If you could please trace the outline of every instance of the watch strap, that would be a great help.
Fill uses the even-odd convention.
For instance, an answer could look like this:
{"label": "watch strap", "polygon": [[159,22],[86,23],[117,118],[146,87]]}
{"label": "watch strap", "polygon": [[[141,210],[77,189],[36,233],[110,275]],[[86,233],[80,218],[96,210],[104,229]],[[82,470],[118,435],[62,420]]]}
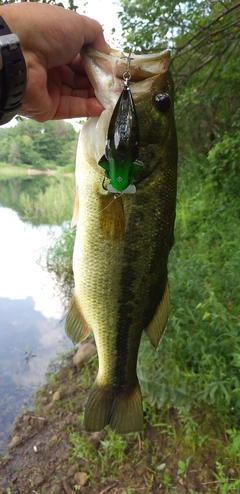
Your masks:
{"label": "watch strap", "polygon": [[18,112],[21,106],[21,101],[25,90],[26,82],[26,65],[20,46],[20,42],[16,34],[11,33],[10,29],[2,17],[0,15],[0,126],[10,121]]}

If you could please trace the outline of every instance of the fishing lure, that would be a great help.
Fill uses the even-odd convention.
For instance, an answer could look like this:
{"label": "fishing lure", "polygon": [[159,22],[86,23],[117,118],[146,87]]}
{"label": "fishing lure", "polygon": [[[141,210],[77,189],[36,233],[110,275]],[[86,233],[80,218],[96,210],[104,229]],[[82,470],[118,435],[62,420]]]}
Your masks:
{"label": "fishing lure", "polygon": [[115,107],[109,124],[106,141],[105,153],[100,160],[98,164],[105,170],[105,175],[110,181],[107,187],[108,192],[115,193],[136,193],[136,188],[132,183],[136,173],[143,165],[139,158],[139,130],[136,111],[130,87],[130,81],[131,77],[130,68],[131,58],[129,53],[128,57],[122,57],[127,59],[127,68],[123,75],[123,89]]}

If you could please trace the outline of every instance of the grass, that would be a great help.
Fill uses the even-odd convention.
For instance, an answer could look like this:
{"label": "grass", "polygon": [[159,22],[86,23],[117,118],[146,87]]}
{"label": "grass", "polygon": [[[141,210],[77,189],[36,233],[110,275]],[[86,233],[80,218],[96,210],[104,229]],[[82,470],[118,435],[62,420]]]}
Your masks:
{"label": "grass", "polygon": [[49,186],[44,191],[40,190],[34,197],[30,197],[29,193],[23,192],[20,195],[19,202],[21,209],[21,215],[24,220],[28,220],[37,224],[60,225],[72,216],[75,191],[74,180],[72,176],[67,178],[57,178],[50,182]]}
{"label": "grass", "polygon": [[[177,409],[164,406],[160,409],[144,400],[144,430],[138,434],[120,435],[108,428],[100,434],[90,435],[85,432],[83,426],[83,403],[96,374],[98,358],[94,357],[75,373],[70,373],[66,383],[68,388],[77,387],[79,392],[55,403],[48,419],[52,424],[48,443],[51,451],[61,439],[55,428],[61,417],[64,423],[69,414],[78,415],[78,419],[73,423],[69,422],[64,428],[64,437],[65,451],[69,452],[68,465],[78,465],[80,470],[87,473],[91,489],[94,494],[115,485],[121,493],[151,493],[170,494],[178,492],[177,487],[183,485],[189,494],[240,494],[240,449],[239,451],[240,435],[237,429],[227,429],[228,418],[217,416],[211,407],[205,408],[196,407],[180,413]],[[44,417],[44,407],[52,394],[60,388],[55,376],[58,365],[72,365],[72,352],[65,357],[61,355],[56,363],[53,362],[47,376],[47,383],[37,392],[35,404],[35,413]],[[95,445],[93,439],[97,439],[99,445]]]}
{"label": "grass", "polygon": [[[238,476],[239,462],[230,461],[229,451],[232,445],[227,443],[223,433],[220,435],[218,430],[214,430],[208,436],[207,442],[202,440],[202,429],[210,429],[209,419],[213,430],[212,418],[209,416],[199,421],[199,427],[190,432],[186,435],[182,426],[182,420],[174,413],[171,417],[167,411],[163,412],[161,425],[153,423],[156,412],[156,407],[149,407],[148,411],[151,422],[144,423],[146,427],[144,433],[125,436],[121,436],[108,429],[97,451],[89,442],[88,436],[81,430],[70,434],[69,439],[72,445],[72,454],[69,462],[75,462],[77,458],[85,460],[90,466],[90,475],[92,484],[99,480],[103,484],[112,480],[122,479],[130,462],[132,470],[139,472],[138,468],[142,465],[146,465],[145,478],[145,489],[160,488],[164,488],[166,493],[176,485],[176,479],[185,486],[193,484],[195,479],[206,488],[208,494],[219,493],[232,493],[239,492],[240,480]],[[195,493],[204,491],[190,488],[188,492]],[[82,429],[82,416],[80,416],[80,426]],[[192,421],[191,413],[187,418]],[[186,424],[186,415],[183,420]],[[108,470],[111,462],[111,471]]]}

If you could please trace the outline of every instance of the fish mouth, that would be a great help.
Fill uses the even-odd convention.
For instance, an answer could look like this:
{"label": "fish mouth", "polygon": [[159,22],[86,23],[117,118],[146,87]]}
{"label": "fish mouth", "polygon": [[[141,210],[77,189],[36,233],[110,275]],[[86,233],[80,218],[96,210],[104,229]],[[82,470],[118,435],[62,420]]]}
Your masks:
{"label": "fish mouth", "polygon": [[[126,71],[128,54],[125,54],[117,50],[112,49],[108,55],[97,51],[89,46],[84,46],[81,51],[81,56],[86,72],[95,92],[96,96],[106,109],[109,107],[109,94],[111,94],[114,105],[122,89],[123,76]],[[131,76],[130,81],[132,93],[138,98],[150,91],[153,84],[159,76],[161,76],[168,71],[170,60],[170,50],[166,50],[156,54],[146,54],[138,55],[131,52],[130,72]]]}
{"label": "fish mouth", "polygon": [[[138,82],[150,77],[166,72],[168,70],[170,61],[170,50],[166,50],[158,54],[138,55],[131,52],[131,61],[130,65],[131,81],[134,82]],[[109,55],[98,52],[90,47],[88,45],[84,50],[87,55],[89,56],[100,66],[102,60],[103,64],[109,65],[117,78],[123,80],[123,75],[126,71],[126,61],[130,54],[128,54],[112,49]]]}
{"label": "fish mouth", "polygon": [[[130,65],[131,79],[132,82],[138,82],[153,76],[161,74],[167,71],[169,67],[170,59],[170,50],[166,50],[158,54],[141,55],[131,54],[131,61]],[[117,58],[116,65],[116,77],[122,79],[123,75],[126,70],[126,57],[128,57],[128,54],[121,54],[121,58]]]}

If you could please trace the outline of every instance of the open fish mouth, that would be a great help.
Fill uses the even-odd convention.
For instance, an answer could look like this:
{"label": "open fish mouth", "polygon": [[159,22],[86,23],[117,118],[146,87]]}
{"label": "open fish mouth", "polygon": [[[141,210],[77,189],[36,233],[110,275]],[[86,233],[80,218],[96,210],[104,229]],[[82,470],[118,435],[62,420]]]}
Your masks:
{"label": "open fish mouth", "polygon": [[[114,96],[118,97],[121,91],[123,78],[126,71],[126,60],[130,55],[117,50],[112,49],[109,55],[97,51],[89,46],[85,46],[81,51],[81,55],[87,75],[94,89],[96,96],[105,108],[109,108],[109,95],[111,92],[112,102],[116,103]],[[154,81],[161,75],[167,72],[169,68],[170,58],[170,50],[166,50],[156,54],[148,54],[138,55],[131,52],[130,75],[131,90],[133,95],[140,96],[140,94],[146,94],[151,88]]]}
{"label": "open fish mouth", "polygon": [[[137,82],[139,81],[167,71],[169,67],[170,59],[170,50],[165,50],[165,51],[155,54],[138,55],[133,53],[130,54],[131,58],[130,70],[132,82]],[[106,66],[109,66],[117,78],[121,79],[126,70],[126,59],[130,55],[116,50],[112,49],[109,55],[99,52],[88,46],[83,48],[81,53],[91,58],[93,62],[107,72],[111,70],[106,70]]]}

